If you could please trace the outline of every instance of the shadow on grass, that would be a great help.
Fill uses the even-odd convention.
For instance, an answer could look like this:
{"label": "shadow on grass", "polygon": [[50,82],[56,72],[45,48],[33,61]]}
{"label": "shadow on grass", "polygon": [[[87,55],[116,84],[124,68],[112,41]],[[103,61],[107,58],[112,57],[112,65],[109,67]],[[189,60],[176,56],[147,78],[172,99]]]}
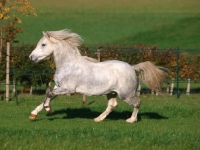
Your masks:
{"label": "shadow on grass", "polygon": [[[50,120],[52,120],[57,119],[56,115],[62,114],[66,114],[67,115],[62,118],[64,119],[81,118],[85,118],[92,119],[100,115],[103,112],[95,111],[90,110],[92,109],[86,108],[66,108],[68,109],[63,109],[54,111],[51,115],[52,116]],[[120,112],[112,111],[107,117],[107,119],[115,120],[126,119],[130,117],[132,113],[131,111],[126,111]],[[138,121],[145,118],[150,119],[158,119],[156,120],[163,119],[168,119],[168,117],[163,116],[155,112],[143,112],[138,114]],[[53,117],[54,115],[55,117],[55,118]]]}

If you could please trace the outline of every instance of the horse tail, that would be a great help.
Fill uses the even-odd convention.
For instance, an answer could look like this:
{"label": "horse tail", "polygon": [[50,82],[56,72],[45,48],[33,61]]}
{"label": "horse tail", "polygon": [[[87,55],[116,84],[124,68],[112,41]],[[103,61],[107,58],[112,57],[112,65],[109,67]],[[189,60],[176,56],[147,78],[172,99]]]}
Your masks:
{"label": "horse tail", "polygon": [[165,79],[165,73],[160,69],[152,63],[149,61],[145,61],[147,62],[144,62],[137,64],[133,66],[135,70],[139,72],[139,79],[149,88],[156,91],[157,92],[161,91],[162,84]]}

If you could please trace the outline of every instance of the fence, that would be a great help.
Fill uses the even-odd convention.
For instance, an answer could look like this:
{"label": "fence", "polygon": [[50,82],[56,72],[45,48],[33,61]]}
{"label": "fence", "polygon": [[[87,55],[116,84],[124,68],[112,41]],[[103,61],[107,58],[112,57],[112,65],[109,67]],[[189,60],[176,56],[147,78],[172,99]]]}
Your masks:
{"label": "fence", "polygon": [[[176,94],[177,98],[179,98],[181,94],[191,95],[189,94],[200,94],[200,50],[182,50],[178,48],[168,49],[159,49],[155,46],[147,47],[139,45],[134,47],[126,48],[118,46],[108,47],[90,48],[82,46],[80,49],[82,55],[86,55],[97,59],[100,61],[102,61],[114,59],[124,61],[132,65],[135,64],[146,61],[150,61],[157,65],[169,69],[164,71],[169,75],[163,88],[163,92],[172,95]],[[37,65],[28,60],[28,56],[34,47],[34,45],[30,46],[9,47],[9,45],[2,50],[3,56],[0,67],[1,75],[0,77],[1,83],[0,93],[2,98],[6,92],[6,99],[9,100],[9,93],[13,92],[13,96],[17,97],[17,93],[19,93],[19,87],[31,87],[30,90],[31,92],[33,86],[42,88],[45,95],[46,88],[44,84],[48,85],[52,78],[55,70],[52,59],[45,61]],[[154,94],[154,91],[149,90],[141,84],[139,84],[137,92],[139,96],[142,93],[150,93]],[[12,91],[8,89],[10,86],[14,87]],[[11,50],[9,55],[8,50]],[[6,87],[6,91],[5,90],[5,85]],[[11,60],[11,62],[7,61]]]}

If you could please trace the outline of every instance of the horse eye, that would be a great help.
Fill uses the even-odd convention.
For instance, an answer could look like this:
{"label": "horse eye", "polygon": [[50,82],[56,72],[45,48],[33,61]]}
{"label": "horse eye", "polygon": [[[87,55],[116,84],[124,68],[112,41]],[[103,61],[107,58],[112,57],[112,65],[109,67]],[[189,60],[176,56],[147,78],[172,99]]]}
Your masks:
{"label": "horse eye", "polygon": [[42,47],[46,46],[46,44],[42,44]]}

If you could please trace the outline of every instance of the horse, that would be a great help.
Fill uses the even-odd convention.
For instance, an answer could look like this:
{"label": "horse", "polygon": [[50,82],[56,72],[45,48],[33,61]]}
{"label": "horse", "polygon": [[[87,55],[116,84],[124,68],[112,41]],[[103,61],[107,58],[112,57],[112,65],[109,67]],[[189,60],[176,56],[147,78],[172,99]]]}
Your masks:
{"label": "horse", "polygon": [[126,119],[126,122],[131,123],[137,122],[137,117],[141,101],[140,99],[136,97],[137,82],[137,78],[136,71],[140,72],[139,73],[139,79],[149,88],[156,91],[161,91],[162,82],[164,81],[165,77],[165,73],[155,65],[149,61],[139,63],[135,65],[131,65],[125,62],[116,60],[112,60],[100,62],[93,62],[83,57],[80,52],[78,48],[81,44],[82,40],[81,36],[66,29],[63,30],[43,32],[43,37],[39,41],[35,49],[31,53],[29,57],[32,61],[36,63],[48,57],[52,54],[56,68],[55,75],[54,74],[55,87],[50,91],[46,95],[43,102],[34,109],[31,113],[29,117],[31,119],[35,119],[40,111],[44,108],[49,113],[51,112],[50,101],[59,95],[67,94],[71,94],[77,92],[88,96],[97,95],[107,95],[108,104],[106,109],[98,117],[94,118],[94,121],[97,122],[103,121],[107,116],[118,104],[116,100],[117,96],[122,100],[133,107],[132,114],[130,118]]}
{"label": "horse", "polygon": [[[86,59],[87,59],[87,60],[95,63],[100,62],[98,60],[91,57],[85,56],[82,57]],[[82,103],[83,105],[86,104],[86,95],[83,95]]]}

